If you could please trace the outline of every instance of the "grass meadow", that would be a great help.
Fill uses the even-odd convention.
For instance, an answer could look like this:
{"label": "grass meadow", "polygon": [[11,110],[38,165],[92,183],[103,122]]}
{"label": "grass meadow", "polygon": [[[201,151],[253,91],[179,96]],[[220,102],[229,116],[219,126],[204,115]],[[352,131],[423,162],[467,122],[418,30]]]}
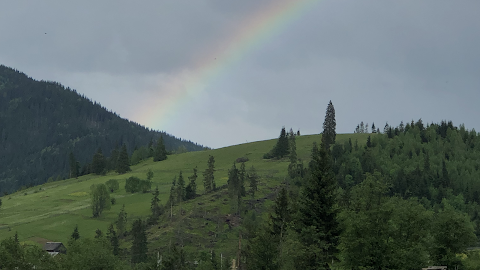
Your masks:
{"label": "grass meadow", "polygon": [[[227,189],[223,189],[204,195],[202,172],[206,169],[209,155],[215,156],[215,181],[218,188],[227,183],[229,169],[237,158],[246,157],[250,160],[245,163],[247,170],[253,165],[259,175],[259,190],[254,198],[247,195],[243,204],[253,205],[260,217],[266,218],[275,198],[278,188],[285,179],[289,162],[287,158],[283,160],[264,160],[262,156],[274,147],[276,139],[236,145],[218,149],[170,155],[166,161],[154,162],[150,159],[132,167],[132,171],[122,175],[111,172],[104,176],[90,175],[82,176],[78,178],[48,183],[2,197],[3,204],[0,210],[0,239],[13,236],[17,231],[21,242],[41,244],[47,241],[59,241],[67,243],[76,224],[82,237],[94,237],[96,228],[106,233],[109,224],[114,222],[122,206],[125,205],[129,224],[136,218],[146,218],[150,212],[151,193],[127,193],[124,188],[125,181],[130,175],[145,179],[148,170],[152,170],[154,174],[152,188],[159,187],[161,203],[166,203],[173,178],[182,170],[186,185],[194,167],[198,167],[197,190],[197,198],[185,202],[181,205],[182,213],[179,205],[172,208],[172,218],[168,207],[159,224],[149,229],[148,234],[150,250],[161,249],[173,242],[181,244],[191,251],[214,249],[222,251],[226,254],[235,254],[240,231],[240,218],[229,215],[230,207]],[[102,213],[101,218],[93,218],[90,206],[90,185],[104,183],[110,179],[118,179],[121,188],[110,195],[116,198],[116,204]],[[320,135],[308,135],[296,137],[297,155],[307,166],[313,141],[320,142]],[[337,141],[342,142],[351,137],[353,141],[357,140],[360,145],[365,144],[368,134],[346,134],[337,136]],[[122,247],[129,248],[128,236],[122,243]]]}

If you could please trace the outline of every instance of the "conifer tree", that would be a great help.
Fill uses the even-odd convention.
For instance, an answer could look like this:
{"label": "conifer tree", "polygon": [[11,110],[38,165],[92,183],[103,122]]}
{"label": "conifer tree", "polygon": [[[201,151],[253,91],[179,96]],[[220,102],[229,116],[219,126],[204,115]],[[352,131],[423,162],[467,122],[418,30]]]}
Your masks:
{"label": "conifer tree", "polygon": [[131,170],[130,167],[129,162],[129,158],[127,150],[126,144],[123,144],[117,161],[117,166],[116,170],[118,172],[116,173],[123,174]]}
{"label": "conifer tree", "polygon": [[71,237],[72,240],[77,240],[81,237],[80,236],[78,229],[78,225],[76,225],[72,234]]}
{"label": "conifer tree", "polygon": [[146,227],[144,223],[140,218],[134,221],[132,228],[132,232],[133,240],[131,250],[131,263],[135,264],[147,261],[147,255],[148,251],[147,242]]}
{"label": "conifer tree", "polygon": [[242,197],[246,196],[245,184],[245,180],[247,176],[246,171],[245,164],[246,163],[242,162],[240,168],[239,173],[238,171],[239,179],[239,192]]}
{"label": "conifer tree", "polygon": [[286,230],[287,225],[291,220],[291,216],[290,212],[289,207],[288,197],[286,189],[282,187],[275,201],[274,211],[273,215],[270,216],[272,233],[282,238]]}
{"label": "conifer tree", "polygon": [[241,197],[241,186],[239,174],[239,170],[236,167],[235,163],[234,163],[228,174],[228,180],[227,182],[229,195],[231,199],[231,206],[234,214],[236,214],[240,212]]}
{"label": "conifer tree", "polygon": [[117,169],[117,165],[119,156],[119,150],[118,145],[115,145],[115,147],[112,151],[108,160],[108,169],[111,170],[115,170]]}
{"label": "conifer tree", "polygon": [[208,193],[216,189],[216,187],[214,179],[214,175],[215,169],[214,165],[215,161],[213,156],[210,155],[207,163],[207,167],[203,174],[204,178],[203,182],[204,182],[205,193]]}
{"label": "conifer tree", "polygon": [[163,211],[160,205],[159,192],[158,186],[157,186],[153,194],[153,197],[151,201],[151,215],[149,219],[149,223],[152,224],[152,225],[157,223],[159,218]]}
{"label": "conifer tree", "polygon": [[70,178],[77,178],[79,175],[79,171],[80,167],[74,156],[73,152],[70,152],[69,156],[70,174]]}
{"label": "conifer tree", "polygon": [[91,168],[93,172],[94,173],[98,175],[103,174],[106,169],[106,159],[103,154],[101,148],[98,148],[92,159]]}
{"label": "conifer tree", "polygon": [[95,237],[93,238],[99,238],[103,237],[103,232],[99,229],[98,228],[95,232]]}
{"label": "conifer tree", "polygon": [[110,224],[110,225],[107,232],[107,238],[109,241],[113,249],[113,254],[116,256],[118,256],[119,252],[119,240],[114,228],[113,224]]}
{"label": "conifer tree", "polygon": [[335,205],[335,199],[336,181],[335,176],[331,168],[331,162],[329,153],[324,146],[317,150],[315,144],[312,151],[312,161],[309,166],[309,173],[305,185],[302,190],[299,208],[299,216],[297,229],[300,236],[300,240],[305,247],[307,251],[304,255],[304,261],[303,269],[330,269],[329,264],[336,259],[338,251],[337,247],[339,239],[340,229],[337,217],[338,211]]}
{"label": "conifer tree", "polygon": [[126,230],[127,216],[127,214],[125,210],[125,205],[123,205],[121,210],[118,215],[117,219],[116,224],[118,235],[119,238],[123,238],[124,235]]}
{"label": "conifer tree", "polygon": [[327,107],[325,118],[323,125],[322,141],[322,145],[327,149],[329,149],[330,145],[331,145],[335,144],[336,134],[336,128],[335,111],[334,107],[331,101],[331,99]]}
{"label": "conifer tree", "polygon": [[198,176],[197,175],[197,168],[196,166],[193,170],[193,175],[188,177],[189,181],[189,183],[186,188],[186,200],[194,198],[196,195],[196,188],[197,190],[196,180]]}
{"label": "conifer tree", "polygon": [[282,158],[287,155],[289,154],[289,141],[286,132],[285,127],[282,127],[281,133],[278,140],[276,145],[274,149],[273,150],[273,157],[278,158]]}
{"label": "conifer tree", "polygon": [[291,164],[292,163],[297,163],[296,143],[295,135],[292,129],[290,129],[289,134],[289,142],[290,152],[289,156]]}
{"label": "conifer tree", "polygon": [[255,193],[258,189],[258,178],[259,178],[253,165],[252,166],[247,173],[247,177],[249,181],[249,192],[254,198]]}
{"label": "conifer tree", "polygon": [[371,129],[372,127],[372,133],[376,133],[377,132],[374,122],[373,121],[372,125]]}
{"label": "conifer tree", "polygon": [[177,201],[181,203],[182,202],[185,200],[185,182],[183,176],[182,171],[180,171],[177,184],[176,191],[176,195]]}
{"label": "conifer tree", "polygon": [[156,162],[157,161],[162,161],[167,159],[167,154],[164,143],[163,138],[163,136],[160,136],[159,141],[158,139],[157,144],[154,153],[154,159],[152,159]]}

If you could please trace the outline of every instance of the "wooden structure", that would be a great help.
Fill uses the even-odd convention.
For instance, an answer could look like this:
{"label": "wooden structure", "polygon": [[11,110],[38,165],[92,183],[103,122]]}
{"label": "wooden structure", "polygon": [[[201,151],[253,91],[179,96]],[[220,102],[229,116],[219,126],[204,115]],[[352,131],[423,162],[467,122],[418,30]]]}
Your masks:
{"label": "wooden structure", "polygon": [[48,242],[44,244],[43,250],[47,251],[50,255],[55,256],[60,253],[65,254],[66,254],[66,247],[60,242]]}

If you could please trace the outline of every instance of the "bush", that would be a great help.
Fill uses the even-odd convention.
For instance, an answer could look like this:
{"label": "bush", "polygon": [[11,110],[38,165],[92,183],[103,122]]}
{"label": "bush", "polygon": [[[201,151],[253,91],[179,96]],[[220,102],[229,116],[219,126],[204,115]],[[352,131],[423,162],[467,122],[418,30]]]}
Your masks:
{"label": "bush", "polygon": [[236,159],[236,163],[241,163],[249,161],[250,160],[246,157],[241,157]]}
{"label": "bush", "polygon": [[116,204],[116,199],[115,198],[111,198],[111,204],[114,205]]}
{"label": "bush", "polygon": [[108,180],[105,184],[110,191],[110,192],[114,193],[113,192],[119,189],[119,184],[118,180],[114,179],[109,179],[111,180]]}
{"label": "bush", "polygon": [[140,179],[132,176],[133,177],[129,177],[126,181],[125,188],[126,192],[134,193],[139,191],[140,189]]}

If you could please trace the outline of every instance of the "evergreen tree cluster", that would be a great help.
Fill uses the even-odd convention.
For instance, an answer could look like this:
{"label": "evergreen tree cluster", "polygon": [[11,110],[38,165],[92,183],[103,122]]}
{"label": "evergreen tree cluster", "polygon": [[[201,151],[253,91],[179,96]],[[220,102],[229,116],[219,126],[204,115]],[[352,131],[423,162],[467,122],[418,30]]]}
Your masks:
{"label": "evergreen tree cluster", "polygon": [[288,137],[286,132],[285,127],[282,127],[281,132],[276,144],[272,150],[268,153],[264,154],[263,158],[266,159],[278,158],[279,159],[284,157],[288,155],[290,150]]}
{"label": "evergreen tree cluster", "polygon": [[[137,146],[148,145],[150,140],[157,140],[162,136],[166,149],[173,150],[183,146],[189,151],[203,150],[203,147],[189,141],[185,141],[165,133],[151,130],[121,117],[73,90],[65,87],[56,82],[42,81],[37,81],[16,70],[0,65],[0,165],[0,193],[7,192],[13,192],[23,186],[32,186],[45,183],[49,178],[58,179],[63,179],[89,173],[97,173],[102,174],[106,156],[112,152],[117,145],[125,145],[131,151]],[[116,158],[111,157],[111,163],[107,157],[107,170],[117,170],[110,164],[116,162]],[[91,166],[92,157],[95,153],[94,166]]]}

